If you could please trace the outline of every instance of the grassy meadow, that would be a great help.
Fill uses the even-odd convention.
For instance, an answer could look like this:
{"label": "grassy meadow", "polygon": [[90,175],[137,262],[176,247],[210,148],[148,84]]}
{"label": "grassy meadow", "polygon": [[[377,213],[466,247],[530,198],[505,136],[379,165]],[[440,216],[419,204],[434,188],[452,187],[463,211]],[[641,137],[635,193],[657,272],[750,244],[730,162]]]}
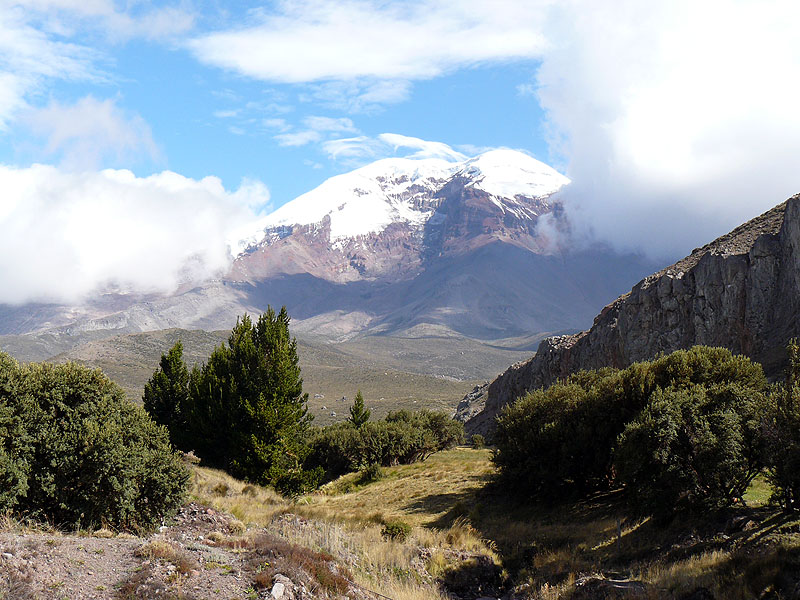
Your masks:
{"label": "grassy meadow", "polygon": [[[712,518],[678,518],[667,524],[629,517],[619,490],[553,506],[530,503],[497,491],[491,482],[495,473],[490,450],[461,447],[434,455],[422,463],[384,468],[380,480],[366,483],[358,472],[346,475],[295,501],[285,500],[267,488],[246,485],[218,471],[195,467],[191,493],[197,500],[230,512],[248,525],[269,526],[290,541],[350,559],[350,567],[360,584],[393,598],[440,598],[435,580],[457,580],[464,567],[464,556],[481,555],[489,557],[516,592],[530,598],[572,598],[591,577],[646,583],[646,598],[681,598],[699,588],[706,588],[715,598],[752,599],[779,587],[782,576],[800,570],[800,519],[768,506],[769,487],[761,477],[755,481],[745,498],[746,504]],[[384,525],[399,520],[412,527],[406,540],[387,540],[380,534]],[[307,525],[300,527],[285,515],[295,515]]]}

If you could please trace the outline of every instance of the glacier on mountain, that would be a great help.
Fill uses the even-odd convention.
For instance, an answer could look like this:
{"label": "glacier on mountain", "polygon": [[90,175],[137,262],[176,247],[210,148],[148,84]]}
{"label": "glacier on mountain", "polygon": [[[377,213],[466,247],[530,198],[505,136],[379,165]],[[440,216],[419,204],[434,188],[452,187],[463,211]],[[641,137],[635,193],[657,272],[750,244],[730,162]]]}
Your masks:
{"label": "glacier on mountain", "polygon": [[382,159],[350,172],[332,177],[314,189],[292,200],[254,224],[249,234],[241,237],[235,246],[241,251],[262,241],[266,232],[283,227],[322,224],[329,217],[330,241],[334,242],[380,232],[393,223],[406,223],[414,227],[422,227],[434,212],[435,206],[424,200],[458,178],[465,187],[471,187],[489,194],[497,205],[516,214],[520,212],[520,200],[545,198],[569,183],[569,179],[547,165],[524,153],[508,149],[496,149],[458,163],[436,158],[425,159],[393,158]]}

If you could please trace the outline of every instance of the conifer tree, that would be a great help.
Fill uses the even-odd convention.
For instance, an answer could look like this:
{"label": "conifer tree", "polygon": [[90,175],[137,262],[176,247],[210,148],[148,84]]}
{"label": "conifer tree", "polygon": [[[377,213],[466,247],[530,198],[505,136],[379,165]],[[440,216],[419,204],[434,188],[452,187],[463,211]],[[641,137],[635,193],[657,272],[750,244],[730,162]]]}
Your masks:
{"label": "conifer tree", "polygon": [[369,420],[371,414],[370,410],[365,408],[363,396],[360,390],[358,390],[354,400],[354,404],[350,408],[350,417],[348,421],[358,428],[360,427]]}
{"label": "conifer tree", "polygon": [[303,394],[296,340],[289,335],[289,317],[284,306],[278,314],[270,307],[254,324],[248,314],[238,319],[226,343],[216,348],[206,364],[193,370],[189,382],[188,416],[193,448],[209,464],[228,470],[233,475],[260,483],[273,483],[288,472],[300,470],[305,455],[301,438],[311,419],[307,412],[307,394]]}
{"label": "conifer tree", "polygon": [[170,439],[173,445],[184,450],[188,450],[186,436],[185,408],[188,392],[189,373],[183,358],[183,345],[179,339],[175,344],[166,354],[162,354],[159,367],[145,386],[143,397],[144,408],[156,423],[166,426],[170,434]]}

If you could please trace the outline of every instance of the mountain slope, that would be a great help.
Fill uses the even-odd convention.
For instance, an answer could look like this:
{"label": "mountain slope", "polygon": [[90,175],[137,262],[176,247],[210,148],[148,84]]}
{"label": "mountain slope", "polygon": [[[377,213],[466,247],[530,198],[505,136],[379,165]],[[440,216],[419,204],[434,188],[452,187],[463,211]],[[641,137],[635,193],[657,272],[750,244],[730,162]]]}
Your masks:
{"label": "mountain slope", "polygon": [[78,344],[119,334],[174,328],[217,330],[230,329],[238,314],[262,312],[268,305],[287,306],[297,333],[317,335],[338,342],[366,335],[398,336],[419,326],[483,341],[575,331],[588,325],[596,306],[605,304],[653,268],[639,256],[620,256],[605,248],[575,249],[554,239],[552,232],[569,230],[556,192],[569,181],[548,166],[521,152],[497,149],[464,161],[386,159],[332,178],[256,223],[233,244],[241,250],[224,276],[162,296],[111,293],[80,305],[30,305],[23,307],[0,307],[0,334],[15,334],[2,341],[30,358],[42,358],[66,351]]}
{"label": "mountain slope", "polygon": [[548,385],[578,370],[607,366],[624,367],[636,361],[651,358],[660,352],[668,352],[698,344],[726,347],[736,353],[744,354],[763,364],[769,377],[779,375],[785,360],[784,348],[789,338],[800,335],[800,194],[694,252],[689,256],[639,282],[631,291],[604,308],[589,331],[544,339],[534,357],[511,367],[489,385],[484,410],[466,423],[472,432],[487,432],[493,428],[494,417],[501,408],[529,390]]}

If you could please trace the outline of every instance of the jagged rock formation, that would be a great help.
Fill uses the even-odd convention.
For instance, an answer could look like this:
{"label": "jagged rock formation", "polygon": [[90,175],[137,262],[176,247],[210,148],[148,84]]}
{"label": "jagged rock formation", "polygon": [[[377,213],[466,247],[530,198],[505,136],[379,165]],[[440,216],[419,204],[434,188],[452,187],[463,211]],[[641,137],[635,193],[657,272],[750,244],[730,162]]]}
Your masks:
{"label": "jagged rock formation", "polygon": [[500,408],[530,390],[546,386],[579,370],[607,366],[624,367],[636,361],[651,358],[660,352],[668,352],[698,344],[725,347],[761,362],[769,376],[779,375],[784,359],[784,348],[788,339],[800,335],[800,198],[799,194],[703,247],[695,250],[687,257],[639,282],[631,291],[604,308],[589,331],[544,339],[533,358],[513,365],[489,385],[484,410],[467,421],[467,430],[472,433],[490,433]]}

